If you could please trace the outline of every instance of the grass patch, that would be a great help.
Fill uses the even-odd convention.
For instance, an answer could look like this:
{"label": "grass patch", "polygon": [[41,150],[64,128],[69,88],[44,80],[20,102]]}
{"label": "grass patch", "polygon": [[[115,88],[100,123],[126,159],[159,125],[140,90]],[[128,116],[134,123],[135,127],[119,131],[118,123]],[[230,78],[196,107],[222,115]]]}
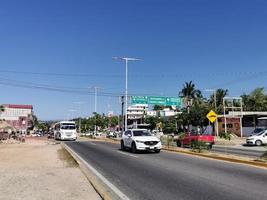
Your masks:
{"label": "grass patch", "polygon": [[61,160],[63,161],[66,167],[77,167],[80,165],[77,162],[70,154],[66,149],[62,148],[61,148],[57,150],[58,155],[60,159]]}

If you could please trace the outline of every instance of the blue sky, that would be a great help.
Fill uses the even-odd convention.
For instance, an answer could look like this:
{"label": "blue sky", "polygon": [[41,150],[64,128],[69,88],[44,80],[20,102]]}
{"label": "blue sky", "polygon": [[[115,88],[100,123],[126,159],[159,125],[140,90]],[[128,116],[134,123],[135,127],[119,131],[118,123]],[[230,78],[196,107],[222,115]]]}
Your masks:
{"label": "blue sky", "polygon": [[[230,96],[235,96],[251,92],[254,88],[266,86],[267,62],[267,2],[263,0],[223,0],[175,0],[171,1],[159,0],[50,0],[43,1],[39,0],[1,0],[0,5],[0,81],[2,94],[0,98],[0,103],[33,104],[35,112],[40,119],[62,119],[70,116],[70,109],[77,110],[73,115],[78,116],[78,105],[72,102],[84,102],[81,106],[81,114],[86,117],[94,111],[94,96],[89,87],[94,86],[102,87],[100,92],[113,94],[98,97],[98,112],[105,113],[109,110],[113,110],[115,114],[119,112],[118,98],[112,96],[123,93],[125,82],[125,69],[123,61],[112,60],[112,56],[127,56],[141,58],[143,61],[129,62],[129,94],[150,94],[176,96],[181,89],[184,82],[192,80],[198,89],[213,88],[222,88],[229,89]],[[58,91],[44,90],[43,85],[54,88],[88,91],[88,94],[67,93]]]}

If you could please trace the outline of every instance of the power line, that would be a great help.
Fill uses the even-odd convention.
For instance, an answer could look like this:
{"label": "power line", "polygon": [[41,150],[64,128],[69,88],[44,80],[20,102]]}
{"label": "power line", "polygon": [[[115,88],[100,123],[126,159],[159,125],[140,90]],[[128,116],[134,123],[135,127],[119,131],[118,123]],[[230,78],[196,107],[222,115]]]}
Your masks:
{"label": "power line", "polygon": [[[166,74],[162,73],[158,74],[150,74],[152,73],[146,74],[132,74],[128,76],[130,77],[143,78],[149,78],[147,77],[156,78],[171,78],[192,77],[199,77],[199,75],[215,77],[213,76],[253,76],[258,74],[267,73],[267,69],[263,71],[244,71],[234,72],[230,71],[226,72],[202,72],[194,73],[188,74],[190,73]],[[81,73],[83,74],[76,73],[78,74],[72,73],[54,73],[40,72],[22,71],[2,70],[0,70],[0,73],[17,74],[31,75],[50,76],[74,77],[94,77],[115,78],[122,78],[125,76],[122,74],[102,74],[104,73],[98,74],[91,74]]]}

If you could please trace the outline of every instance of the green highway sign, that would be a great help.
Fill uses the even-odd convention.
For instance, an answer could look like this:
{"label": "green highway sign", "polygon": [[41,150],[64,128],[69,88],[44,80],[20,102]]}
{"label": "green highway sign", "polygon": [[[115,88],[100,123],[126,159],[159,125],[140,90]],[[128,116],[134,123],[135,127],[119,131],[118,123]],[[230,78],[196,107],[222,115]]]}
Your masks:
{"label": "green highway sign", "polygon": [[132,96],[131,99],[131,103],[134,104],[152,104],[156,105],[171,106],[176,106],[180,108],[182,107],[182,100],[181,98],[171,97],[166,97],[148,96]]}
{"label": "green highway sign", "polygon": [[131,99],[132,104],[148,104],[148,96],[132,96]]}
{"label": "green highway sign", "polygon": [[166,98],[166,105],[169,106],[176,106],[181,107],[182,106],[182,102],[181,98],[167,97]]}
{"label": "green highway sign", "polygon": [[148,98],[148,104],[163,105],[167,104],[166,103],[166,98],[164,97],[159,97],[151,96],[149,97]]}

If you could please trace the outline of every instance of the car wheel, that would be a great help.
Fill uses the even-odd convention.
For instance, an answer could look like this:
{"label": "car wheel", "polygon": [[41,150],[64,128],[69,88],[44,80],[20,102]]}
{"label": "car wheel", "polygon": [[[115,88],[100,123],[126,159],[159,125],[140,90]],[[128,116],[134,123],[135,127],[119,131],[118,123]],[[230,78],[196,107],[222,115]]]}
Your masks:
{"label": "car wheel", "polygon": [[125,148],[124,143],[122,139],[121,142],[121,150],[123,150],[124,152]]}
{"label": "car wheel", "polygon": [[136,153],[137,151],[136,146],[137,145],[133,142],[131,146],[131,149],[133,153]]}
{"label": "car wheel", "polygon": [[255,145],[257,146],[261,146],[262,145],[262,141],[260,140],[256,140]]}
{"label": "car wheel", "polygon": [[181,147],[181,141],[179,140],[177,140],[176,145],[177,143],[177,147]]}
{"label": "car wheel", "polygon": [[160,149],[157,149],[156,151],[155,149],[155,153],[160,153]]}

